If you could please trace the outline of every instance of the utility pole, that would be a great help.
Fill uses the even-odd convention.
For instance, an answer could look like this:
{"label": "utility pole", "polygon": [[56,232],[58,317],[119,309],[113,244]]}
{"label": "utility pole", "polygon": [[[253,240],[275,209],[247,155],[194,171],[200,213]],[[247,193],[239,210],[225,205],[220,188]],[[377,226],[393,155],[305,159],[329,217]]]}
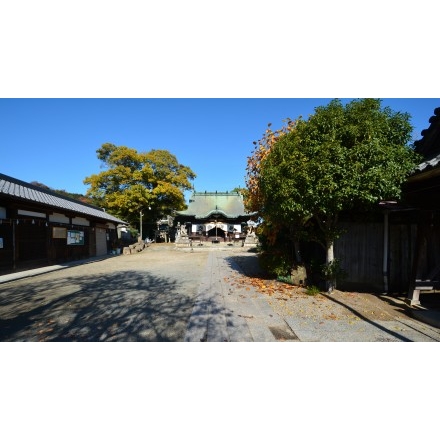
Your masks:
{"label": "utility pole", "polygon": [[[142,221],[142,219],[144,215],[142,210],[140,210],[140,236],[142,240],[143,238]],[[151,208],[152,207],[148,206],[148,210],[151,210]]]}
{"label": "utility pole", "polygon": [[142,240],[142,221],[143,213],[144,212],[140,211],[140,236]]}

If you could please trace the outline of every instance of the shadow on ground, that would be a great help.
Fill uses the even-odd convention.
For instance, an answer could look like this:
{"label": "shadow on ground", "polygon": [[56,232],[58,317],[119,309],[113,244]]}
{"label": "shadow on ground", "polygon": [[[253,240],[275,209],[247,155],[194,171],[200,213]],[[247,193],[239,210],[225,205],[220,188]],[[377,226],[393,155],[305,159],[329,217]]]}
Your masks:
{"label": "shadow on ground", "polygon": [[[421,333],[420,329],[413,328],[410,318],[414,318],[408,310],[407,306],[401,301],[397,301],[393,298],[384,296],[379,296],[367,293],[365,294],[357,292],[352,294],[353,298],[344,298],[348,301],[344,301],[343,297],[338,299],[333,295],[322,294],[322,296],[334,304],[341,307],[353,316],[387,334],[391,337],[401,341],[410,342],[411,340],[400,333],[392,330],[389,326],[385,325],[385,321],[392,320],[399,322],[406,327],[410,328]],[[241,272],[246,276],[250,278],[258,278],[275,280],[262,270],[259,264],[257,255],[253,254],[246,255],[232,256],[227,259],[230,267],[235,270]],[[368,313],[361,312],[366,308],[374,311],[383,310],[386,317],[379,319],[371,319]],[[430,300],[430,306],[434,308],[440,295],[423,298],[426,304]],[[363,295],[368,295],[368,306],[364,301],[358,302]],[[429,335],[425,334],[429,338],[436,340]],[[300,307],[305,307],[303,303]],[[384,325],[380,324],[383,320]]]}
{"label": "shadow on ground", "polygon": [[29,283],[0,290],[0,341],[176,341],[183,340],[187,322],[193,306],[194,298],[179,287],[179,283],[168,278],[153,276],[147,272],[124,271],[98,277],[94,276],[71,277],[63,278],[39,285]]}
{"label": "shadow on ground", "polygon": [[227,257],[226,260],[229,266],[233,269],[240,272],[250,278],[273,279],[260,265],[259,261],[258,254],[251,250],[245,255],[235,255]]}

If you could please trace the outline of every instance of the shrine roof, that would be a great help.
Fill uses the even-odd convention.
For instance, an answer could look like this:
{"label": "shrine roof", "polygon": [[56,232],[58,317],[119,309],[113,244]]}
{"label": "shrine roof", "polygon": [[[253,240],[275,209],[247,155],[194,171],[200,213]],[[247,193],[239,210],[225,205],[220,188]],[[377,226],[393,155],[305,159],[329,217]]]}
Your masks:
{"label": "shrine roof", "polygon": [[215,215],[221,215],[227,218],[249,217],[254,214],[245,212],[243,197],[239,192],[194,192],[189,201],[188,208],[187,210],[175,212],[177,215],[183,216],[194,217],[197,219],[201,219],[208,218]]}

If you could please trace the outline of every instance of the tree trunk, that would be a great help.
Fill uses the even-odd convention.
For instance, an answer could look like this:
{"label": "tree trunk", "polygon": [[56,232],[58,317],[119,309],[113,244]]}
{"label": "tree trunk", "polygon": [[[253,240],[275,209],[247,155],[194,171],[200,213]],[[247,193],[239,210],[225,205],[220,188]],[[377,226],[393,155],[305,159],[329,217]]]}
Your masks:
{"label": "tree trunk", "polygon": [[[327,242],[326,251],[326,264],[327,266],[333,262],[334,258],[334,245],[333,241],[329,241]],[[327,292],[331,294],[333,291],[335,287],[335,281],[331,276],[330,278],[326,280],[326,286]]]}
{"label": "tree trunk", "polygon": [[295,260],[297,264],[302,264],[302,259],[300,251],[300,245],[299,241],[295,240],[294,243],[294,248]]}

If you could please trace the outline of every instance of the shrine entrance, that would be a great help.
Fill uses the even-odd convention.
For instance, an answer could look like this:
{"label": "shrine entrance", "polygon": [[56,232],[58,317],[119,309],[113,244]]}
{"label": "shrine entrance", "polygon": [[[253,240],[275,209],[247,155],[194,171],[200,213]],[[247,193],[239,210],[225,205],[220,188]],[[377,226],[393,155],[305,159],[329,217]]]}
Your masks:
{"label": "shrine entrance", "polygon": [[[202,242],[213,243],[217,246],[221,243],[225,245],[231,246],[235,243],[244,242],[247,232],[246,223],[255,213],[247,213],[244,207],[243,196],[239,191],[227,192],[198,192],[194,191],[189,201],[188,209],[181,211],[176,211],[173,223],[178,225],[177,227],[180,231],[180,225],[186,225],[187,236],[189,240],[195,240],[200,246],[204,246]],[[176,243],[185,245],[185,242],[179,234],[176,238]]]}
{"label": "shrine entrance", "polygon": [[215,227],[208,231],[208,236],[211,237],[219,237],[223,239],[224,239],[225,235],[225,230],[224,232],[221,228]]}

